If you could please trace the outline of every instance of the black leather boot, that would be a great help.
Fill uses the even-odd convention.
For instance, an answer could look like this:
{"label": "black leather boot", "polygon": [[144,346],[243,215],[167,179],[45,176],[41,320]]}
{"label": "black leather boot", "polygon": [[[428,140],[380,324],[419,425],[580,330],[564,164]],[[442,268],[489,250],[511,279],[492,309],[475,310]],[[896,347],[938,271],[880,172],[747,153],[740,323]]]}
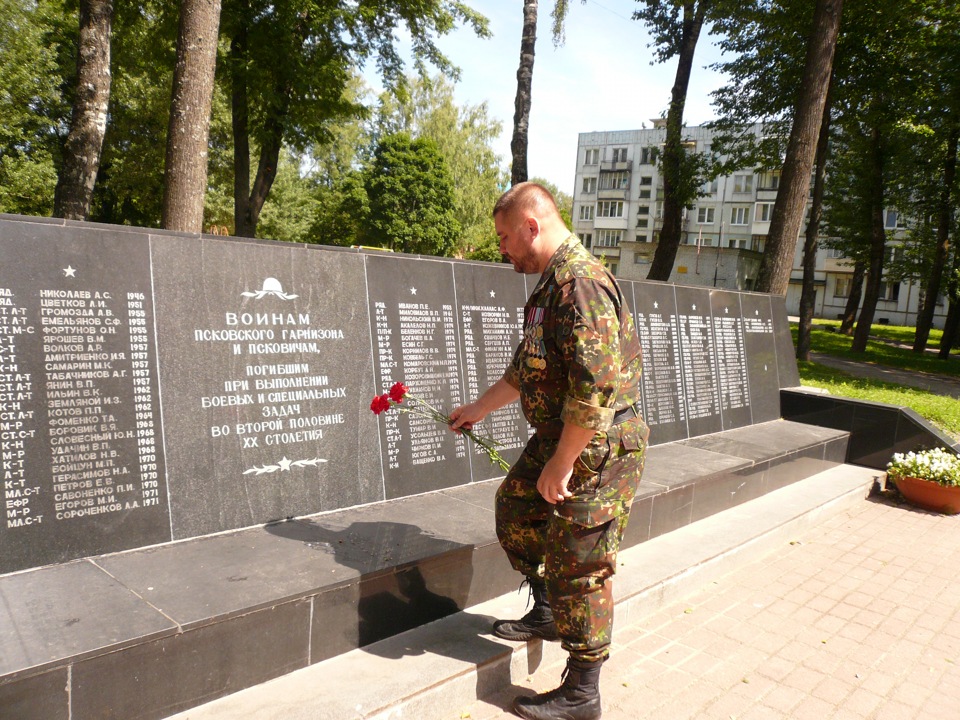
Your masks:
{"label": "black leather boot", "polygon": [[603,660],[592,662],[584,662],[569,657],[561,686],[557,689],[530,697],[522,696],[514,700],[514,711],[521,717],[530,720],[599,720],[602,714],[599,690],[599,676]]}
{"label": "black leather boot", "polygon": [[534,603],[533,608],[519,620],[497,620],[493,626],[493,632],[497,637],[517,641],[524,641],[534,638],[541,638],[545,640],[556,640],[558,636],[557,627],[547,597],[545,581],[538,579],[527,579]]}

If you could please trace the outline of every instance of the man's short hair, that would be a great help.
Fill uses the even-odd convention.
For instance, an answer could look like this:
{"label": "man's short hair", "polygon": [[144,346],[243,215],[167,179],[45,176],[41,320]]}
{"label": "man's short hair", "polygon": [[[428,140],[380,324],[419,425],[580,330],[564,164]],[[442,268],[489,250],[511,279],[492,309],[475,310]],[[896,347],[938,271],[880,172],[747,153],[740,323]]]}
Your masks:
{"label": "man's short hair", "polygon": [[514,185],[502,194],[495,204],[492,213],[495,218],[500,212],[509,215],[519,211],[531,212],[542,217],[549,215],[560,215],[554,198],[548,189],[542,185],[532,182],[524,182]]}

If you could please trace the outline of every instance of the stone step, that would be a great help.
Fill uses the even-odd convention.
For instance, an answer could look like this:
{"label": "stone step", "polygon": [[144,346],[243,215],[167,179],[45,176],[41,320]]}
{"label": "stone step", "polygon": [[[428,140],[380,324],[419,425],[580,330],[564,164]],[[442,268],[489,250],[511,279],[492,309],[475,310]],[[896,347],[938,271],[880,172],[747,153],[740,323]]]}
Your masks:
{"label": "stone step", "polygon": [[[323,720],[409,718],[421,720],[458,717],[460,710],[511,685],[511,678],[527,677],[541,665],[561,662],[562,651],[557,643],[510,643],[488,634],[494,618],[521,615],[527,594],[509,593],[432,623],[330,659],[172,716],[169,720]],[[615,584],[617,626],[640,623],[646,615],[742,565],[777,549],[808,527],[864,501],[881,474],[876,470],[843,464],[623,551]]]}

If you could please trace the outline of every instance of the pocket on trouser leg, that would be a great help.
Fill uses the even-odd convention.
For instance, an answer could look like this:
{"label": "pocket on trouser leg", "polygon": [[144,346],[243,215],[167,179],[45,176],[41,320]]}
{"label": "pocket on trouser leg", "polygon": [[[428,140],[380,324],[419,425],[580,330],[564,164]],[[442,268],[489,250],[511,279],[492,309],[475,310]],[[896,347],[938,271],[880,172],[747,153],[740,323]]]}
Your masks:
{"label": "pocket on trouser leg", "polygon": [[550,523],[547,537],[546,578],[549,598],[564,649],[583,660],[604,658],[610,643],[614,613],[611,576],[615,573],[617,552],[622,524],[619,517],[597,527],[584,527],[560,517],[553,517]]}

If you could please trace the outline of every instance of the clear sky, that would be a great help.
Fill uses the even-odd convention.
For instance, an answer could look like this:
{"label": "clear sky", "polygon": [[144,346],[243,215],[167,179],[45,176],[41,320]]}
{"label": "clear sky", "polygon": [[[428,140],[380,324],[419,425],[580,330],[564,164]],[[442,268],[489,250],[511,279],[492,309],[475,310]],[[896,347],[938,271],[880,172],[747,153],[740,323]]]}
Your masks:
{"label": "clear sky", "polygon": [[[633,0],[571,0],[565,45],[555,50],[551,36],[553,0],[540,0],[528,152],[528,175],[546,178],[571,195],[574,187],[577,138],[580,132],[637,129],[666,113],[677,61],[652,66],[653,54],[643,23],[630,19],[638,3]],[[474,105],[487,101],[490,115],[503,123],[503,133],[494,148],[508,168],[523,17],[521,0],[468,0],[469,5],[488,17],[493,38],[481,40],[466,28],[440,39],[440,47],[462,71],[456,91],[457,103]],[[709,93],[724,83],[723,75],[703,67],[720,59],[720,53],[712,44],[713,38],[705,33],[700,37],[684,117],[687,125],[696,125],[713,118]]]}

